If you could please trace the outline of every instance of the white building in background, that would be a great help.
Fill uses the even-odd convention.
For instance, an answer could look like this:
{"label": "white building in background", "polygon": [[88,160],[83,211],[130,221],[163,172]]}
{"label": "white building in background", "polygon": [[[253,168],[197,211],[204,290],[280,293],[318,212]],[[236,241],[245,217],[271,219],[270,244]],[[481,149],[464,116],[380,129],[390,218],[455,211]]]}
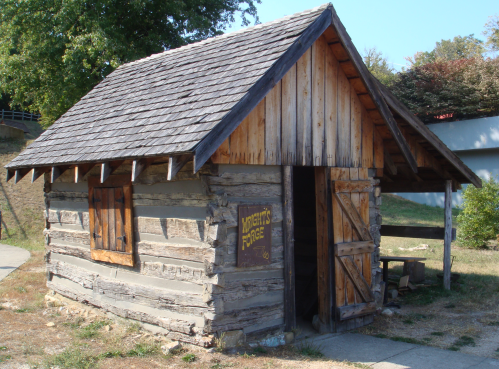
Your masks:
{"label": "white building in background", "polygon": [[[462,161],[480,177],[487,180],[491,177],[499,176],[499,116],[461,121],[446,123],[428,124],[427,127],[433,132],[453,151],[457,154]],[[407,199],[424,204],[443,207],[444,205],[444,193],[404,193],[399,195]],[[459,206],[462,202],[461,190],[453,194],[453,206]]]}

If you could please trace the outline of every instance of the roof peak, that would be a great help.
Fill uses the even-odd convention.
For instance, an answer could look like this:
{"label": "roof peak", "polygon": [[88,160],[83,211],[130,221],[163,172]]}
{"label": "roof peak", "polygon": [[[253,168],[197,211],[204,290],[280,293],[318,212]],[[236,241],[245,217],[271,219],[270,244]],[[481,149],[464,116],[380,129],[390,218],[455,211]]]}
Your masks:
{"label": "roof peak", "polygon": [[244,33],[253,31],[253,30],[266,27],[289,20],[296,17],[312,13],[321,10],[325,10],[333,4],[329,2],[313,8],[279,18],[271,21],[240,29],[239,30],[212,37],[196,42],[161,52],[127,63],[120,65],[116,70],[143,63],[159,57],[171,55],[178,52],[182,52],[191,48],[201,46],[222,39],[237,36]]}

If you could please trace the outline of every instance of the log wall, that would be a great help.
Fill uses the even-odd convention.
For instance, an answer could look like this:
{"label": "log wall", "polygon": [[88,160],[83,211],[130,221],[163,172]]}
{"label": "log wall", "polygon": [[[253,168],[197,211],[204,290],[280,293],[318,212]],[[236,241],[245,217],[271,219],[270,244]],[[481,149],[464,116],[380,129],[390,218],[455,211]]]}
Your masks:
{"label": "log wall", "polygon": [[[48,286],[62,295],[100,307],[121,316],[161,327],[168,338],[205,346],[212,345],[214,333],[242,328],[246,334],[281,327],[283,322],[283,264],[281,167],[229,166],[206,166],[196,174],[192,174],[192,163],[188,163],[173,181],[166,181],[167,164],[150,166],[133,187],[134,245],[136,264],[134,268],[91,260],[88,205],[88,185],[86,181],[89,175],[98,175],[98,169],[94,169],[80,183],[74,184],[74,170],[68,170],[51,185],[47,174],[45,181],[47,266],[49,274]],[[272,250],[272,264],[264,267],[236,268],[237,216],[237,205],[242,203],[259,203],[273,205]],[[130,173],[131,168],[122,165],[116,173]]]}

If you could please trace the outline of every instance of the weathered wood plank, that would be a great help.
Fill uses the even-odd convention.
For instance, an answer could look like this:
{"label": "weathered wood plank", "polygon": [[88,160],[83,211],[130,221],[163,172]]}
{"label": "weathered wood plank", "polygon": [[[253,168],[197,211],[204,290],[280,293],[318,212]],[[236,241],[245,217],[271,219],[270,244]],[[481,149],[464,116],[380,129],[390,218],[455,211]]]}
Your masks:
{"label": "weathered wood plank", "polygon": [[247,116],[239,125],[230,136],[230,164],[247,164],[247,140],[249,119]]}
{"label": "weathered wood plank", "polygon": [[295,296],[295,282],[294,247],[294,213],[293,190],[293,170],[292,166],[284,166],[282,170],[284,202],[283,211],[284,246],[284,278],[285,282],[284,291],[284,308],[285,330],[290,331],[296,327]]}
{"label": "weathered wood plank", "polygon": [[[289,70],[294,68],[295,63],[310,47],[331,24],[331,9],[328,8],[309,26],[300,35],[286,51],[281,56],[250,89],[246,95],[240,100],[222,120],[200,143],[196,148],[194,172],[197,172],[235,128],[239,123],[258,103],[270,91],[277,81],[284,79]],[[289,165],[293,165],[289,161],[283,164]],[[289,149],[284,152],[289,155]],[[283,127],[283,133],[287,127]],[[283,106],[285,106],[283,99]]]}
{"label": "weathered wood plank", "polygon": [[341,41],[342,46],[344,47],[349,58],[353,63],[358,73],[362,78],[370,96],[392,133],[399,147],[411,168],[415,172],[417,172],[417,165],[408,147],[407,143],[401,133],[398,129],[397,124],[377,86],[363,62],[362,58],[353,44],[349,36],[334,9],[332,9],[332,23]]}
{"label": "weathered wood plank", "polygon": [[49,172],[51,170],[50,167],[44,168],[40,168],[36,167],[32,169],[32,176],[31,183],[34,183],[34,181],[44,174]]}
{"label": "weathered wood plank", "polygon": [[296,66],[293,66],[283,78],[282,81],[282,152],[281,161],[283,165],[296,165],[297,149],[297,99],[296,92],[297,94],[296,85]]}
{"label": "weathered wood plank", "polygon": [[362,108],[362,167],[366,168],[370,168],[374,167],[374,153],[373,149],[374,135],[374,126],[369,116],[364,108]]}
{"label": "weathered wood plank", "polygon": [[321,36],[312,46],[312,120],[312,162],[314,166],[327,166],[325,140],[325,54],[325,50],[328,46],[323,36]]}
{"label": "weathered wood plank", "polygon": [[280,80],[268,94],[265,99],[266,100],[265,105],[266,110],[265,117],[265,130],[266,128],[265,137],[265,165],[281,165],[281,109],[281,82]]}
{"label": "weathered wood plank", "polygon": [[[354,192],[349,194],[353,205],[356,210],[360,211],[360,193]],[[350,168],[350,178],[351,182],[358,181],[359,175],[359,168]],[[362,270],[362,259],[361,255],[357,254],[353,254],[353,258],[354,262],[359,269]],[[355,303],[361,302],[361,297],[357,291],[355,291]],[[352,240],[355,242],[360,240],[356,232],[352,232]],[[353,133],[353,127],[352,129],[352,135]]]}
{"label": "weathered wood plank", "polygon": [[351,100],[350,104],[351,108],[351,145],[350,143],[351,151],[351,167],[360,167],[362,163],[362,106],[353,88],[350,89]]}
{"label": "weathered wood plank", "polygon": [[230,135],[219,147],[213,154],[211,157],[212,162],[215,164],[229,164],[230,162]]}
{"label": "weathered wood plank", "polygon": [[248,164],[265,164],[265,114],[266,110],[265,103],[265,99],[263,99],[248,116],[248,147],[247,145],[248,152],[248,156],[247,160]]}
{"label": "weathered wood plank", "polygon": [[336,158],[337,156],[337,166],[346,167],[351,167],[351,106],[350,84],[343,71],[339,70],[338,75],[338,122],[337,120],[338,128],[338,142]]}
{"label": "weathered wood plank", "polygon": [[374,313],[376,310],[376,302],[370,302],[368,303],[364,303],[339,307],[337,309],[337,316],[340,321],[346,320],[365,315]]}
{"label": "weathered wood plank", "polygon": [[376,168],[383,168],[384,166],[384,147],[383,140],[380,135],[376,128],[374,130],[374,166]]}
{"label": "weathered wood plank", "polygon": [[312,118],[312,77],[313,75],[312,66],[314,62],[315,52],[313,56],[313,50],[317,40],[297,62],[296,66],[297,82],[296,80],[297,96],[297,133],[296,137],[297,143],[297,153],[296,163],[301,166],[311,166],[313,162],[312,159]]}
{"label": "weathered wood plank", "polygon": [[356,289],[362,297],[364,302],[369,302],[374,301],[374,296],[369,286],[365,280],[357,266],[354,262],[350,256],[343,256],[341,257],[337,257],[340,261],[345,269],[351,280],[355,286]]}
{"label": "weathered wood plank", "polygon": [[371,252],[375,251],[374,250],[374,241],[354,241],[356,242],[351,242],[336,244],[334,245],[335,249],[335,255],[338,256],[353,255]]}
{"label": "weathered wood plank", "polygon": [[[338,201],[342,209],[359,235],[360,239],[364,241],[371,240],[371,237],[368,228],[362,219],[359,213],[348,196],[348,195],[341,193],[333,195]],[[345,243],[349,240],[344,239]]]}
{"label": "weathered wood plank", "polygon": [[338,91],[338,70],[339,68],[338,63],[330,47],[326,47],[325,86],[325,132],[326,146],[327,166],[336,166],[337,164],[336,152],[338,143],[337,139],[338,127],[337,129],[338,116],[337,111],[338,99],[337,95]]}
{"label": "weathered wood plank", "polygon": [[334,193],[350,193],[369,192],[373,192],[373,185],[371,181],[367,180],[353,180],[351,176],[351,180],[347,181],[339,180],[333,181],[334,185]]}

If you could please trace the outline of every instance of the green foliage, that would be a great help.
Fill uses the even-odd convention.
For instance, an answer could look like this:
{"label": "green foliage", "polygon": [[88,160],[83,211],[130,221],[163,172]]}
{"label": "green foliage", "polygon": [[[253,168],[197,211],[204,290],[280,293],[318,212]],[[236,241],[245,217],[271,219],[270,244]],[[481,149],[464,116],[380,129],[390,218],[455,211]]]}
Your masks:
{"label": "green foliage", "polygon": [[189,353],[182,357],[182,359],[183,361],[188,363],[192,362],[196,360],[196,355],[192,353]]}
{"label": "green foliage", "polygon": [[466,59],[482,58],[482,54],[486,51],[482,41],[476,38],[472,35],[461,37],[463,36],[457,36],[452,40],[441,40],[440,42],[436,42],[435,48],[429,52],[418,52],[412,57],[407,57],[405,58],[411,65],[413,67],[425,65],[430,63]]}
{"label": "green foliage", "polygon": [[44,365],[45,368],[51,368],[56,367],[63,368],[86,369],[95,368],[98,361],[97,357],[88,353],[77,347],[69,347],[61,353],[48,358],[45,360]]}
{"label": "green foliage", "polygon": [[299,348],[298,349],[301,354],[312,358],[320,358],[324,356],[324,355],[321,350],[322,348],[314,344],[309,342],[304,342],[306,343],[301,344]]}
{"label": "green foliage", "polygon": [[24,109],[42,114],[42,122],[46,127],[52,123],[104,78],[120,65],[156,53],[220,34],[234,21],[236,13],[241,16],[244,25],[249,24],[248,15],[258,21],[255,4],[258,0],[223,0],[217,1],[195,0],[187,2],[178,2],[170,0],[132,1],[95,0],[91,1],[75,0],[64,1],[60,0],[0,0],[0,92],[11,96],[11,106],[19,105]]}
{"label": "green foliage", "polygon": [[461,245],[472,248],[481,248],[486,247],[488,241],[496,238],[499,232],[499,183],[491,177],[488,181],[482,180],[483,187],[481,189],[469,184],[462,194],[463,198],[462,211],[458,217],[458,221],[460,225],[457,240]]}
{"label": "green foliage", "polygon": [[135,348],[127,352],[127,356],[134,357],[143,357],[153,355],[159,352],[159,346],[150,344],[141,343],[137,344],[136,344]]}
{"label": "green foliage", "polygon": [[489,21],[485,25],[485,30],[483,33],[487,38],[486,44],[490,50],[495,51],[499,51],[499,15],[489,17]]}
{"label": "green foliage", "polygon": [[380,52],[375,48],[371,48],[369,49],[364,49],[363,58],[365,64],[367,68],[375,78],[376,78],[382,83],[387,86],[390,86],[393,82],[395,78],[395,69],[391,67],[387,59],[383,57],[382,52]]}

